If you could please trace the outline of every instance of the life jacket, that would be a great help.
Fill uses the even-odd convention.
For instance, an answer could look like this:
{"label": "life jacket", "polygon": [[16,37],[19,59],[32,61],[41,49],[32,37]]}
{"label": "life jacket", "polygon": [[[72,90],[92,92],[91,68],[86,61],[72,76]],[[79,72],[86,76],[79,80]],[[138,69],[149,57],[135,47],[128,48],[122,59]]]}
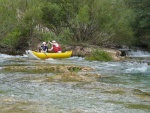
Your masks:
{"label": "life jacket", "polygon": [[53,47],[53,51],[56,53],[62,50],[59,44],[56,43],[52,45]]}
{"label": "life jacket", "polygon": [[42,50],[47,51],[48,51],[48,46],[45,46],[43,45],[41,46]]}

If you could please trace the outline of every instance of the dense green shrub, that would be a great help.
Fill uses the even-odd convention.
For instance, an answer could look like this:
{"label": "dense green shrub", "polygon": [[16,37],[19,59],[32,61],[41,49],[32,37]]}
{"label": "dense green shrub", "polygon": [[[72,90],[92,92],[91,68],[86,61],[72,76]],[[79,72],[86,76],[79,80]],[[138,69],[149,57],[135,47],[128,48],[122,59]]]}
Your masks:
{"label": "dense green shrub", "polygon": [[112,58],[109,53],[106,52],[102,50],[96,50],[92,52],[91,55],[90,54],[87,58],[86,56],[86,60],[93,61],[93,60],[100,61],[111,61],[112,59]]}
{"label": "dense green shrub", "polygon": [[125,0],[127,6],[133,10],[134,12],[133,17],[134,15],[134,20],[131,24],[131,25],[133,28],[134,33],[136,40],[136,41],[135,45],[138,46],[146,47],[150,48],[150,6],[149,8],[150,4],[150,0]]}
{"label": "dense green shrub", "polygon": [[0,44],[6,47],[11,49],[15,48],[18,42],[19,38],[21,34],[20,30],[16,29],[15,30],[7,34],[5,38],[3,38]]}

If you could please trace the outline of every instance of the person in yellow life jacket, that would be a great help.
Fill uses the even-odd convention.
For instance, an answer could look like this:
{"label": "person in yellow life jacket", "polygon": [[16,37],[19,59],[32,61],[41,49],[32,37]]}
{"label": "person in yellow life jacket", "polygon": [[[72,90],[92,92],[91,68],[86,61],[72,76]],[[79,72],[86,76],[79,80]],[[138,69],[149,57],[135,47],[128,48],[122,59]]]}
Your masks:
{"label": "person in yellow life jacket", "polygon": [[48,50],[51,51],[52,51],[56,53],[61,53],[62,52],[62,48],[61,47],[57,42],[53,40],[51,43],[50,41],[48,42],[52,45],[51,49]]}

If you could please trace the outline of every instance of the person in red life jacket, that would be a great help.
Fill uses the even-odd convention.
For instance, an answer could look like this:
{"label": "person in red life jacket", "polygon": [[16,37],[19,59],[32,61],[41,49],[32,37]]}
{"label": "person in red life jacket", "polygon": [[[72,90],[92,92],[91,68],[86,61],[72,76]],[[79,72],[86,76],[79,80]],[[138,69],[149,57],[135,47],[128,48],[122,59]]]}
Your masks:
{"label": "person in red life jacket", "polygon": [[57,42],[53,40],[51,43],[50,41],[48,42],[52,45],[51,49],[48,50],[51,51],[52,51],[56,53],[61,53],[62,51],[61,47]]}

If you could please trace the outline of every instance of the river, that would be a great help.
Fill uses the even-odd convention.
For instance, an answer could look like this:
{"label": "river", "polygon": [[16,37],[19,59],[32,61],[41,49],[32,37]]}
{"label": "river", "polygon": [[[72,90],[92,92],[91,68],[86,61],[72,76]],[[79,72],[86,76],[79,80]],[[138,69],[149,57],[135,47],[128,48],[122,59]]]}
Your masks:
{"label": "river", "polygon": [[[73,57],[65,59],[57,60],[29,60],[26,55],[22,56],[13,56],[4,54],[0,54],[0,113],[149,113],[150,111],[150,67],[145,60],[138,60],[133,59],[125,61],[115,62],[104,62],[94,61],[90,62],[80,57]],[[102,75],[103,77],[94,82],[42,82],[35,79],[44,76],[46,72],[45,73],[21,72],[11,72],[3,70],[4,67],[11,66],[32,66],[40,64],[42,65],[47,64],[73,64],[83,66],[88,66],[94,69],[91,73],[97,73]]]}

